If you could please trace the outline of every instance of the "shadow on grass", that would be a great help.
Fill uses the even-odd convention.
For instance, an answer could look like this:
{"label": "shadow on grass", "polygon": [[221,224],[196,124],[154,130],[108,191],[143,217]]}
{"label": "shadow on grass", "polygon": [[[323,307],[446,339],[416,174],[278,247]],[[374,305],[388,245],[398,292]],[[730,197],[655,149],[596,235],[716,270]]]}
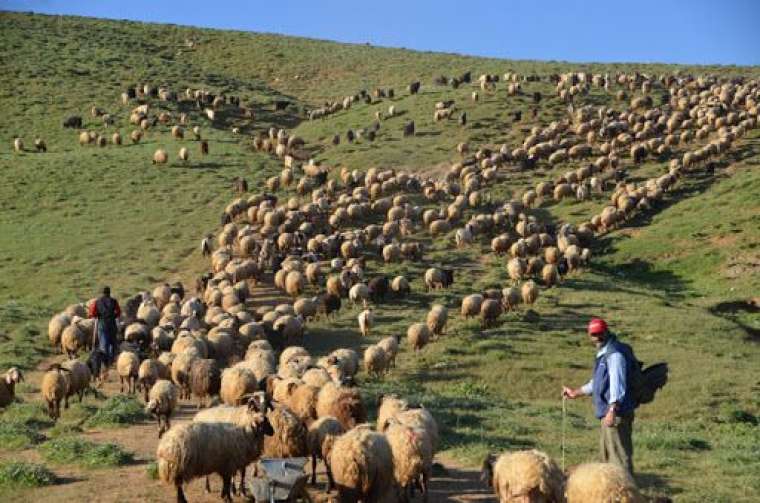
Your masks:
{"label": "shadow on grass", "polygon": [[760,313],[760,307],[754,301],[738,300],[736,301],[726,301],[717,304],[707,309],[710,313],[733,323],[746,334],[746,339],[755,342],[760,342],[760,329],[753,327],[738,318],[743,313],[755,315]]}

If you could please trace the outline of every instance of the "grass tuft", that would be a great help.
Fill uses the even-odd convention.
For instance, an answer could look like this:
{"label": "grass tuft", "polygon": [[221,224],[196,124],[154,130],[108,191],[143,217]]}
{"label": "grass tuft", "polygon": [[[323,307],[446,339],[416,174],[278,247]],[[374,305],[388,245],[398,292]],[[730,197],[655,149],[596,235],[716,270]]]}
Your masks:
{"label": "grass tuft", "polygon": [[127,425],[138,423],[148,418],[144,411],[143,407],[136,398],[120,395],[116,395],[107,399],[84,424],[89,427],[103,427],[107,428],[120,427]]}
{"label": "grass tuft", "polygon": [[13,487],[40,487],[55,484],[58,479],[55,474],[45,467],[44,465],[24,462],[6,462],[0,464],[0,486]]}
{"label": "grass tuft", "polygon": [[61,437],[44,443],[40,448],[41,453],[47,461],[57,464],[74,464],[87,469],[109,468],[123,465],[132,461],[133,455],[114,443],[97,443],[75,437]]}

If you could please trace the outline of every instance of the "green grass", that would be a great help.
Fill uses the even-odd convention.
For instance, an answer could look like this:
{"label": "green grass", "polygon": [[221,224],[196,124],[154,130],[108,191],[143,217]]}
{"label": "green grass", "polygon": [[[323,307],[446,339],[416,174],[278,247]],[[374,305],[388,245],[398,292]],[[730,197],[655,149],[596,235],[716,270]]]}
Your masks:
{"label": "green grass", "polygon": [[43,465],[21,462],[4,462],[0,464],[0,486],[14,488],[23,487],[27,488],[36,487],[40,487],[55,484],[58,480],[55,474]]}
{"label": "green grass", "polygon": [[107,399],[84,423],[88,427],[122,427],[140,422],[148,418],[140,402],[135,398],[122,395],[116,395]]}
{"label": "green grass", "polygon": [[86,469],[96,469],[117,467],[131,462],[134,456],[114,443],[97,443],[71,436],[67,436],[45,442],[40,448],[40,452],[45,460],[54,464],[73,464]]}
{"label": "green grass", "polygon": [[[287,128],[305,139],[311,154],[337,177],[340,169],[394,168],[441,175],[458,159],[454,145],[466,140],[473,148],[519,145],[529,128],[565,118],[565,106],[554,97],[554,86],[546,82],[524,82],[524,96],[506,97],[502,83],[495,94],[481,92],[477,104],[469,100],[474,85],[453,89],[431,83],[439,75],[517,72],[546,74],[565,71],[673,73],[760,77],[759,67],[696,67],[509,61],[334,43],[289,37],[80,18],[0,13],[4,43],[0,54],[6,65],[0,96],[5,118],[0,123],[0,269],[0,371],[12,365],[28,369],[50,354],[46,335],[48,317],[72,303],[92,297],[104,283],[120,298],[164,281],[191,280],[208,267],[196,251],[201,236],[218,228],[220,213],[233,197],[230,180],[243,175],[256,192],[267,177],[280,173],[281,163],[269,155],[251,151],[249,136],[273,126]],[[569,276],[558,288],[544,290],[532,311],[504,315],[499,326],[481,331],[477,321],[461,321],[456,314],[462,295],[507,284],[506,259],[492,256],[486,238],[466,250],[452,250],[453,235],[434,240],[424,231],[411,236],[427,245],[424,262],[386,265],[370,258],[369,273],[406,274],[412,281],[412,296],[377,307],[375,330],[368,341],[358,335],[355,310],[345,309],[334,322],[310,323],[305,344],[318,355],[342,345],[359,348],[389,334],[404,334],[409,324],[423,319],[430,302],[442,302],[451,308],[448,333],[416,356],[403,349],[396,368],[384,380],[361,379],[369,404],[382,392],[395,392],[430,407],[441,424],[443,451],[472,467],[478,466],[487,452],[536,446],[560,460],[562,448],[561,384],[579,384],[589,377],[593,354],[582,333],[590,316],[604,316],[645,362],[667,361],[671,368],[670,384],[637,414],[634,437],[639,482],[648,494],[668,494],[683,502],[754,500],[760,487],[760,400],[759,315],[745,302],[757,294],[759,251],[760,136],[755,129],[720,163],[714,177],[699,170],[679,184],[654,211],[595,241],[591,268]],[[87,129],[129,135],[128,109],[117,101],[125,87],[146,81],[240,95],[254,109],[254,121],[225,112],[214,125],[191,109],[190,118],[210,141],[211,155],[200,159],[194,140],[171,140],[168,125],[152,129],[138,146],[79,147],[75,132],[59,127],[65,115],[82,114]],[[98,465],[120,455],[70,435],[86,428],[131,424],[144,419],[137,400],[115,398],[103,403],[73,404],[54,428],[38,403],[14,404],[0,416],[2,450],[38,446],[46,458],[73,453]],[[587,402],[567,403],[566,464],[596,459],[598,427]],[[571,162],[527,172],[503,170],[501,180],[486,190],[496,202],[519,195],[525,188],[583,165]],[[393,87],[397,97],[351,107],[319,121],[304,121],[304,110],[374,86]],[[582,222],[608,202],[609,193],[583,202],[545,202],[533,212],[543,220]],[[455,265],[457,282],[448,291],[425,293],[421,278],[429,264]],[[383,121],[376,141],[345,142],[345,130],[370,126],[376,112],[393,104],[402,115]],[[432,120],[434,102],[452,98],[469,117],[468,127]],[[665,161],[651,159],[635,168],[622,159],[632,182],[664,171]],[[46,138],[49,153],[12,153],[12,139],[21,134],[31,148],[35,134]],[[88,113],[92,104],[108,110],[117,121],[108,131]],[[577,104],[624,106],[597,89]],[[149,162],[156,147],[167,147],[171,163],[158,169]],[[180,146],[189,146],[192,158],[187,166],[173,161]],[[402,123],[412,119],[421,135],[402,139]],[[544,95],[537,119],[529,113],[534,90]],[[420,95],[409,97],[405,85],[418,78],[424,83]],[[275,113],[270,103],[287,98],[294,105]],[[152,101],[150,106],[177,113],[178,105]],[[182,48],[187,36],[199,38],[196,51]],[[509,112],[523,110],[523,122],[513,125]],[[328,144],[334,133],[343,135],[340,146]],[[241,127],[245,135],[232,137],[231,127]],[[415,195],[414,204],[437,206]],[[655,103],[664,90],[655,87]]]}

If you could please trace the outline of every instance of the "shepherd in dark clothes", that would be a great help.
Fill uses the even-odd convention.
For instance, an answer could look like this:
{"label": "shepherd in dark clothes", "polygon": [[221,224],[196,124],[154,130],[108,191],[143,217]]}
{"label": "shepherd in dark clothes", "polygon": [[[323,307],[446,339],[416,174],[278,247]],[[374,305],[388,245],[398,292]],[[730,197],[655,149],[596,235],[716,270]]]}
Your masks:
{"label": "shepherd in dark clothes", "polygon": [[110,288],[107,286],[102,289],[102,295],[95,303],[91,304],[88,314],[90,318],[97,318],[95,333],[97,340],[93,346],[98,348],[103,353],[104,359],[104,363],[108,366],[112,364],[115,358],[117,343],[117,320],[121,314],[121,310],[118,301],[110,296]]}

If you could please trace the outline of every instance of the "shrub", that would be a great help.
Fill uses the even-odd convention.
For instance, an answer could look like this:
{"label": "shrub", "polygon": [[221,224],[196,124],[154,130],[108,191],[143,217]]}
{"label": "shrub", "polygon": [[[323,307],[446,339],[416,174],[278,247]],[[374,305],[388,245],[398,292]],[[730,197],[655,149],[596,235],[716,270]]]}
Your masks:
{"label": "shrub", "polygon": [[131,453],[125,451],[117,445],[112,443],[101,444],[75,437],[62,437],[44,443],[41,447],[41,453],[47,461],[58,464],[75,464],[87,468],[98,468],[119,466],[130,462],[133,458]]}
{"label": "shrub", "polygon": [[57,482],[57,477],[43,465],[23,462],[8,462],[0,464],[0,485],[7,486],[39,487],[53,484]]}

